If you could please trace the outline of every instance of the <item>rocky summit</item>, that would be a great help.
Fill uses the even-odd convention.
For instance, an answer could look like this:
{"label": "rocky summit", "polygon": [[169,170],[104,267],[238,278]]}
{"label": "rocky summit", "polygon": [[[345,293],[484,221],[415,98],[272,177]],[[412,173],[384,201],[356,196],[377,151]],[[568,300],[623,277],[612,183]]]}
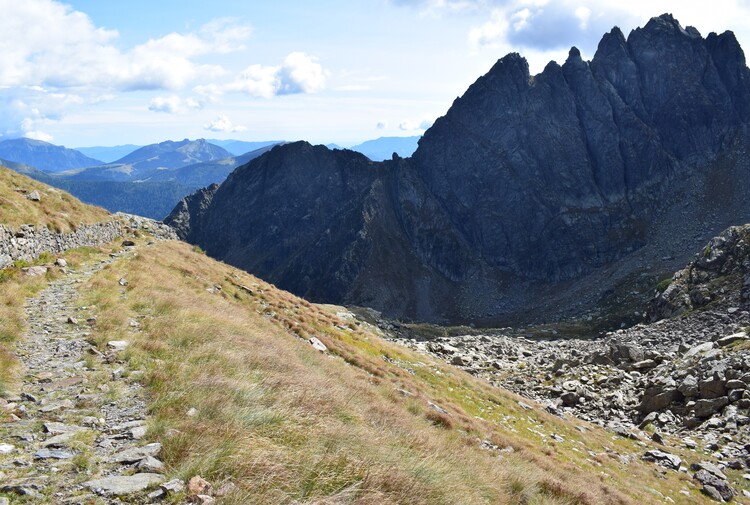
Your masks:
{"label": "rocky summit", "polygon": [[[413,156],[375,163],[356,153],[301,142],[283,145],[237,170],[221,187],[187,198],[168,219],[183,237],[215,256],[312,300],[372,307],[391,317],[437,322],[514,323],[552,319],[590,312],[603,317],[609,303],[627,312],[639,308],[660,278],[686,262],[691,251],[728,226],[750,221],[750,204],[744,196],[750,188],[750,163],[746,155],[750,134],[750,75],[742,50],[732,32],[703,36],[693,27],[684,28],[666,13],[626,36],[616,27],[603,37],[590,63],[573,47],[563,65],[551,61],[540,75],[530,75],[526,60],[517,54],[506,55],[481,77],[426,132]],[[619,293],[637,293],[631,305],[610,302]]]}

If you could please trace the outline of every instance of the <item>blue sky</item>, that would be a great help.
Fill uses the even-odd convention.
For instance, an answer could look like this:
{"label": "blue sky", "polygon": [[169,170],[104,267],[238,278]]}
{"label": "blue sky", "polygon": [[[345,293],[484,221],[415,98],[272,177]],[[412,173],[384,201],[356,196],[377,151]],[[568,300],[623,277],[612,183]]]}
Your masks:
{"label": "blue sky", "polygon": [[98,0],[0,0],[4,24],[0,37],[0,138],[26,136],[72,147],[131,143],[144,144],[169,139],[195,138],[280,139],[349,145],[380,136],[418,135],[499,58],[513,50],[526,56],[534,73],[552,59],[562,62],[573,44],[590,60],[603,33],[617,24],[626,33],[662,12],[672,12],[683,24],[697,27],[704,36],[713,31],[733,30],[744,47],[750,47],[750,0],[693,1],[633,0],[626,2],[607,0],[481,0],[233,1],[189,2],[172,0],[113,2]]}

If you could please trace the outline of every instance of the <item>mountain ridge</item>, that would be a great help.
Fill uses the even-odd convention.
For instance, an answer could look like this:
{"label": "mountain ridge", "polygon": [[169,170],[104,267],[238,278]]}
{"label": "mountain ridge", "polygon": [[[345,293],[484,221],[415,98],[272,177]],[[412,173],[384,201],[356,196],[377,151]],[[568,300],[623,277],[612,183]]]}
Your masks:
{"label": "mountain ridge", "polygon": [[91,158],[76,150],[59,146],[43,141],[25,138],[19,138],[0,141],[0,158],[6,159],[10,161],[27,165],[49,172],[58,172],[75,168],[88,167],[103,164],[100,160]]}
{"label": "mountain ridge", "polygon": [[[284,221],[286,234],[267,233],[279,205],[269,201],[255,208],[254,195],[270,188],[284,196],[304,171],[296,162],[325,171],[329,180],[344,179],[352,173],[340,160],[330,166],[324,153],[301,143],[275,148],[273,181],[239,180],[242,169],[220,187],[200,218],[202,233],[179,232],[206,251],[312,299],[370,306],[392,317],[445,322],[497,322],[526,316],[534,300],[561,313],[580,312],[577,302],[555,292],[574,292],[577,281],[596,278],[605,281],[589,295],[598,303],[616,286],[604,276],[610,265],[622,263],[618,284],[648,268],[655,274],[675,267],[675,255],[664,261],[672,242],[685,244],[678,260],[685,260],[691,247],[697,247],[696,233],[713,233],[750,217],[750,208],[740,195],[750,186],[748,161],[740,154],[748,149],[747,103],[750,98],[750,74],[740,47],[731,31],[703,38],[694,28],[682,28],[671,15],[663,15],[632,31],[627,40],[617,27],[603,37],[592,62],[584,62],[574,47],[563,65],[551,61],[540,74],[531,77],[526,61],[515,52],[500,59],[487,74],[479,78],[423,136],[412,158],[386,161],[369,174],[367,196],[344,196],[336,223],[347,222],[358,232],[344,231],[340,224],[320,223],[302,233],[317,234],[316,249],[309,240],[295,240],[300,220],[314,207],[316,198],[294,203],[299,212]],[[230,225],[217,214],[244,206],[257,215],[252,226],[238,218]],[[230,231],[248,239],[234,250],[225,249]],[[315,176],[308,181],[321,194],[331,189]],[[225,202],[236,186],[242,186],[244,198]],[[633,251],[647,251],[650,256],[634,261]],[[685,223],[658,236],[667,223],[681,223]],[[345,153],[352,168],[360,165],[353,155]],[[305,257],[307,266],[294,259]],[[733,180],[731,188],[720,181]]]}

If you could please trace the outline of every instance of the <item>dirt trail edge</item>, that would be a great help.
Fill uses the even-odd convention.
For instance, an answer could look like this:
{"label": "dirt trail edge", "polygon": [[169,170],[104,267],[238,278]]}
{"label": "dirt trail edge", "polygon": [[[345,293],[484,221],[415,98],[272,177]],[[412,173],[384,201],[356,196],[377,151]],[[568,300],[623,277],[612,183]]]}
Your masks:
{"label": "dirt trail edge", "polygon": [[[25,372],[18,395],[8,400],[14,413],[13,422],[0,424],[0,503],[21,503],[89,504],[108,503],[139,503],[147,501],[146,493],[165,479],[160,473],[164,465],[157,459],[162,446],[157,443],[145,444],[147,411],[142,387],[139,383],[140,372],[127,371],[122,354],[127,352],[127,341],[108,342],[106,352],[101,352],[87,340],[95,321],[86,307],[80,308],[75,305],[81,283],[120,257],[132,255],[134,250],[127,248],[97,263],[83,265],[77,270],[68,269],[64,277],[53,282],[37,296],[27,300],[26,307],[28,328],[24,339],[18,343],[16,350]],[[131,320],[130,331],[140,331],[137,322]],[[120,279],[124,295],[126,279]]]}

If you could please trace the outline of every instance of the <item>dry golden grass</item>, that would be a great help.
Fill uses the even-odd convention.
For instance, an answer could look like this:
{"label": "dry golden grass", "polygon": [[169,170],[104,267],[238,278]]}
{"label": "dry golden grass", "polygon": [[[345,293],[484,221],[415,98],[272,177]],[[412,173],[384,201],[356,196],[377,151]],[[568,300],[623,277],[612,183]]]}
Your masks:
{"label": "dry golden grass", "polygon": [[[68,232],[74,230],[81,224],[91,224],[109,219],[111,215],[104,209],[85,204],[81,202],[66,192],[56,189],[17,173],[7,168],[0,166],[0,224],[16,227],[22,224],[32,224],[38,226],[45,226],[57,232]],[[42,198],[37,203],[28,199],[23,191],[30,192],[36,189]]]}
{"label": "dry golden grass", "polygon": [[[125,339],[133,342],[126,355],[132,369],[144,369],[152,413],[149,437],[162,443],[170,475],[186,478],[199,474],[217,484],[229,479],[240,488],[223,503],[236,504],[615,504],[660,503],[664,494],[682,503],[703,503],[701,495],[675,472],[660,473],[657,466],[639,461],[644,448],[591,426],[582,434],[573,423],[549,415],[541,409],[525,410],[518,405],[519,398],[436,361],[380,339],[375,332],[343,320],[329,310],[316,306],[198,253],[185,244],[170,242],[140,247],[136,258],[118,261],[98,274],[83,289],[82,305],[97,306],[96,338],[103,347],[106,340]],[[330,353],[318,353],[304,339],[315,335],[328,346]],[[482,450],[480,440],[490,440],[504,451]],[[140,321],[141,331],[131,329],[130,318]],[[129,279],[127,289],[116,283],[121,276]],[[564,443],[551,440],[551,433],[564,437]],[[682,488],[691,490],[690,498],[679,494]],[[617,456],[634,456],[628,463]],[[448,412],[439,413],[431,404]]]}

